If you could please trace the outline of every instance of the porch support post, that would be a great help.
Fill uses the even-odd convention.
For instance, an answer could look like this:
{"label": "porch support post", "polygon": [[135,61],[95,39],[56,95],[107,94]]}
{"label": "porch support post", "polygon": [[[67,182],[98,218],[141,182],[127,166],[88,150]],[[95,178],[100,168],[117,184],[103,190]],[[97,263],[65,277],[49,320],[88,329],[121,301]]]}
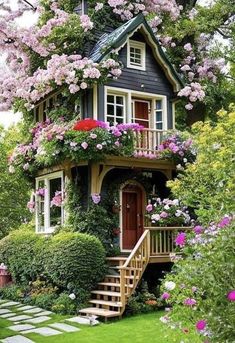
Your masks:
{"label": "porch support post", "polygon": [[108,172],[114,168],[115,167],[101,165],[98,163],[92,163],[91,166],[91,194],[100,194],[102,186],[103,180],[105,176]]}

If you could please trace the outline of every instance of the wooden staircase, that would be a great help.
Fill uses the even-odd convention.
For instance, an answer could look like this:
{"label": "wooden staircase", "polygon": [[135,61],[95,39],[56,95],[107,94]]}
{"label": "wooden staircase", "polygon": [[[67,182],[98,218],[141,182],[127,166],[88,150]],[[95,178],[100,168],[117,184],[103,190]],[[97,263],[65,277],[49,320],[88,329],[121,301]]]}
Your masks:
{"label": "wooden staircase", "polygon": [[133,293],[139,282],[149,261],[150,243],[150,231],[146,230],[136,245],[131,254],[127,257],[123,256],[106,258],[109,264],[109,274],[106,275],[103,281],[98,284],[98,289],[91,292],[92,294],[92,298],[89,302],[94,306],[92,307],[86,308],[79,311],[81,314],[103,316],[105,319],[112,317],[121,317],[125,309],[125,307],[129,298]]}
{"label": "wooden staircase", "polygon": [[125,308],[129,298],[134,292],[149,262],[150,263],[155,263],[170,262],[170,254],[175,252],[175,248],[174,243],[175,237],[178,231],[188,230],[192,228],[187,228],[165,227],[167,228],[147,227],[129,256],[108,257],[107,261],[109,265],[109,270],[103,281],[98,284],[98,288],[91,292],[93,298],[88,302],[93,306],[79,311],[81,314],[101,316],[106,319],[112,317],[121,317],[125,310]]}

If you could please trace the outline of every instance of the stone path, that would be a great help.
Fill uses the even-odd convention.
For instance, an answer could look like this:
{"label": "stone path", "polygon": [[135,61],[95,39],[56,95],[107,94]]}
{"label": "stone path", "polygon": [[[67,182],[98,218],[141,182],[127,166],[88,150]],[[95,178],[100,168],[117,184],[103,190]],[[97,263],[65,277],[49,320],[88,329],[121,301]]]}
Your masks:
{"label": "stone path", "polygon": [[[66,335],[66,333],[77,332],[81,330],[81,329],[71,324],[79,324],[92,325],[100,323],[94,318],[90,318],[79,316],[74,317],[66,319],[69,324],[63,322],[59,322],[44,324],[45,323],[54,319],[50,316],[54,314],[52,311],[47,311],[38,307],[29,305],[24,305],[17,302],[4,300],[0,299],[0,317],[12,322],[7,328],[12,331],[12,336],[8,337],[4,339],[0,339],[0,342],[5,343],[36,343],[28,338],[24,336],[30,333],[35,333],[42,336]],[[43,323],[43,327],[37,327],[37,324],[40,324]],[[65,337],[65,342],[69,341]]]}

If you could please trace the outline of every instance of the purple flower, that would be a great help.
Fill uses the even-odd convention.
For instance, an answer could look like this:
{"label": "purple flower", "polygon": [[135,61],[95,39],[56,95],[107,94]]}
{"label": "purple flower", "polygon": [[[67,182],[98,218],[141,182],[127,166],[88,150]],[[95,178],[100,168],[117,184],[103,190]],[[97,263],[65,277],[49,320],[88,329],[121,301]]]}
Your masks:
{"label": "purple flower", "polygon": [[230,290],[232,291],[229,291],[227,295],[227,299],[232,302],[235,302],[235,290]]}
{"label": "purple flower", "polygon": [[195,303],[197,303],[195,299],[189,298],[187,298],[186,300],[185,298],[184,305],[189,306],[193,306],[197,304]]}
{"label": "purple flower", "polygon": [[148,204],[146,207],[146,211],[149,212],[151,212],[153,209],[153,205],[152,204]]}
{"label": "purple flower", "polygon": [[36,195],[43,197],[44,197],[46,192],[45,188],[38,188],[40,189],[36,190],[35,194],[36,192]]}
{"label": "purple flower", "polygon": [[175,240],[176,245],[181,247],[185,246],[186,242],[186,233],[182,232],[180,232],[177,236]]}
{"label": "purple flower", "polygon": [[230,224],[231,220],[231,218],[227,216],[226,216],[218,223],[218,227],[223,228],[228,225]]}
{"label": "purple flower", "polygon": [[55,206],[57,207],[61,207],[62,205],[63,200],[62,196],[62,192],[60,191],[56,191],[54,196],[51,201],[51,207]]}
{"label": "purple flower", "polygon": [[193,230],[194,230],[195,234],[201,234],[203,231],[203,227],[198,225],[196,226],[195,226]]}
{"label": "purple flower", "polygon": [[196,324],[196,328],[199,332],[200,331],[204,330],[207,324],[205,320],[199,320]]}
{"label": "purple flower", "polygon": [[96,204],[98,204],[101,200],[101,196],[99,194],[95,193],[91,195],[93,203]]}
{"label": "purple flower", "polygon": [[170,294],[168,292],[164,292],[161,297],[163,300],[168,300],[170,298]]}

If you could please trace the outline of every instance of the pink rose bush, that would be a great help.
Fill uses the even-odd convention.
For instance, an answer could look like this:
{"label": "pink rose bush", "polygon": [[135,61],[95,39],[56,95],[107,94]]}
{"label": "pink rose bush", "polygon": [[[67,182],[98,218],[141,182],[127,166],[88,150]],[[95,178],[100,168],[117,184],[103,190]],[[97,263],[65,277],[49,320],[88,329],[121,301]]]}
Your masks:
{"label": "pink rose bush", "polygon": [[155,226],[185,226],[190,225],[191,219],[188,209],[180,203],[178,199],[162,199],[158,198],[155,200],[153,200],[153,204],[148,204],[146,208],[146,215]]}

